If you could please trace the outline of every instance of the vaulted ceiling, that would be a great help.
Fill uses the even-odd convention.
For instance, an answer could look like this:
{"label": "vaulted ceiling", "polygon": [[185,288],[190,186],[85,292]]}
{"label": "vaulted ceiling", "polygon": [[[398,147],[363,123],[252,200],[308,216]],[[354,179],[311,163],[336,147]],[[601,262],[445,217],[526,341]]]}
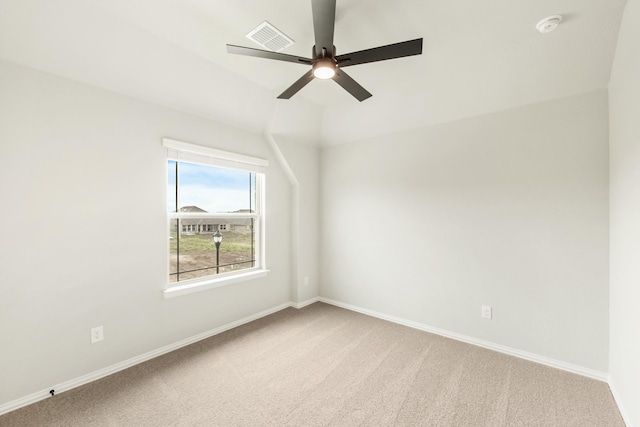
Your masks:
{"label": "vaulted ceiling", "polygon": [[[310,0],[0,0],[0,58],[142,99],[256,131],[269,131],[321,144],[342,143],[506,109],[607,87],[621,18],[626,0],[395,0],[337,0],[335,43],[338,54],[424,37],[423,55],[350,67],[349,74],[375,96],[360,103],[332,81],[314,80],[290,100],[276,100],[276,96],[308,70],[302,65],[226,54],[225,43],[260,48],[244,36],[266,19],[296,42],[282,53],[309,57],[314,40]],[[557,31],[541,35],[535,27],[538,21],[555,13],[565,17]]]}

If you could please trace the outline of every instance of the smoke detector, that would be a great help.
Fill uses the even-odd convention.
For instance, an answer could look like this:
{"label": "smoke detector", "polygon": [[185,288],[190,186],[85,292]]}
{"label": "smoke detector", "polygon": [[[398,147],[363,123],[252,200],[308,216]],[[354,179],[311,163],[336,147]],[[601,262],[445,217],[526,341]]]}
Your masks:
{"label": "smoke detector", "polygon": [[564,18],[560,15],[554,15],[546,18],[539,22],[535,27],[542,33],[547,33],[555,30],[560,23]]}
{"label": "smoke detector", "polygon": [[275,52],[279,52],[292,45],[294,41],[265,20],[263,23],[259,25],[246,35],[246,37],[264,48]]}

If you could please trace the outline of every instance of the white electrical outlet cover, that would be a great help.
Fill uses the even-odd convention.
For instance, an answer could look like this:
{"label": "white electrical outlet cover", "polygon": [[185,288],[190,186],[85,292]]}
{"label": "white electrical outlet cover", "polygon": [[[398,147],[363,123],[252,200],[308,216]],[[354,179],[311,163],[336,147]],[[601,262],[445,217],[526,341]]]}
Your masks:
{"label": "white electrical outlet cover", "polygon": [[104,339],[104,335],[103,326],[98,326],[100,327],[95,327],[91,329],[91,344],[96,343],[101,341]]}
{"label": "white electrical outlet cover", "polygon": [[482,306],[482,310],[481,315],[483,318],[490,319],[492,318],[492,307],[490,306]]}

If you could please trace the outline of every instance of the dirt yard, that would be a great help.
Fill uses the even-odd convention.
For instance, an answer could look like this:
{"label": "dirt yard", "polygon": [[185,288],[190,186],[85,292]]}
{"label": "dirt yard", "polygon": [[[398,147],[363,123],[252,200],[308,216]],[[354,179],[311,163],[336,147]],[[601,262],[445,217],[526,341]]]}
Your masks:
{"label": "dirt yard", "polygon": [[[184,235],[180,237],[179,245],[176,238],[171,239],[170,248],[170,273],[178,273],[178,259],[177,255],[179,250],[179,274],[170,274],[170,282],[180,281],[216,274],[216,249],[210,235]],[[253,267],[252,256],[254,252],[252,248],[251,233],[233,232],[226,232],[220,245],[219,262],[219,273],[223,273]]]}

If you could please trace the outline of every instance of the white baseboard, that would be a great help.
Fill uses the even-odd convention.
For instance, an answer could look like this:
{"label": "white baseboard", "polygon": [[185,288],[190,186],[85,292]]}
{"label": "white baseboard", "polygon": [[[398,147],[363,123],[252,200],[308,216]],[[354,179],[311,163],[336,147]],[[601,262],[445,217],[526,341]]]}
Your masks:
{"label": "white baseboard", "polygon": [[620,413],[627,427],[633,427],[634,425],[631,421],[628,413],[626,410],[619,393],[613,381],[610,378],[609,383],[609,387],[616,403]]}
{"label": "white baseboard", "polygon": [[312,302],[306,302],[295,304],[291,302],[284,303],[277,306],[199,334],[179,341],[118,363],[82,376],[47,388],[15,400],[0,405],[0,415],[1,415],[50,397],[50,390],[55,390],[56,395],[115,373],[162,355],[194,343],[242,325],[290,307],[295,307],[302,304],[307,305],[315,301],[308,300]]}
{"label": "white baseboard", "polygon": [[542,356],[532,353],[486,341],[427,325],[363,308],[322,297],[320,296],[319,301],[329,304],[399,324],[452,339],[481,347],[527,360],[598,380],[608,382],[608,374],[580,366]]}
{"label": "white baseboard", "polygon": [[291,306],[297,309],[300,309],[316,302],[320,301],[320,297],[315,297],[298,303],[292,302],[291,301]]}

